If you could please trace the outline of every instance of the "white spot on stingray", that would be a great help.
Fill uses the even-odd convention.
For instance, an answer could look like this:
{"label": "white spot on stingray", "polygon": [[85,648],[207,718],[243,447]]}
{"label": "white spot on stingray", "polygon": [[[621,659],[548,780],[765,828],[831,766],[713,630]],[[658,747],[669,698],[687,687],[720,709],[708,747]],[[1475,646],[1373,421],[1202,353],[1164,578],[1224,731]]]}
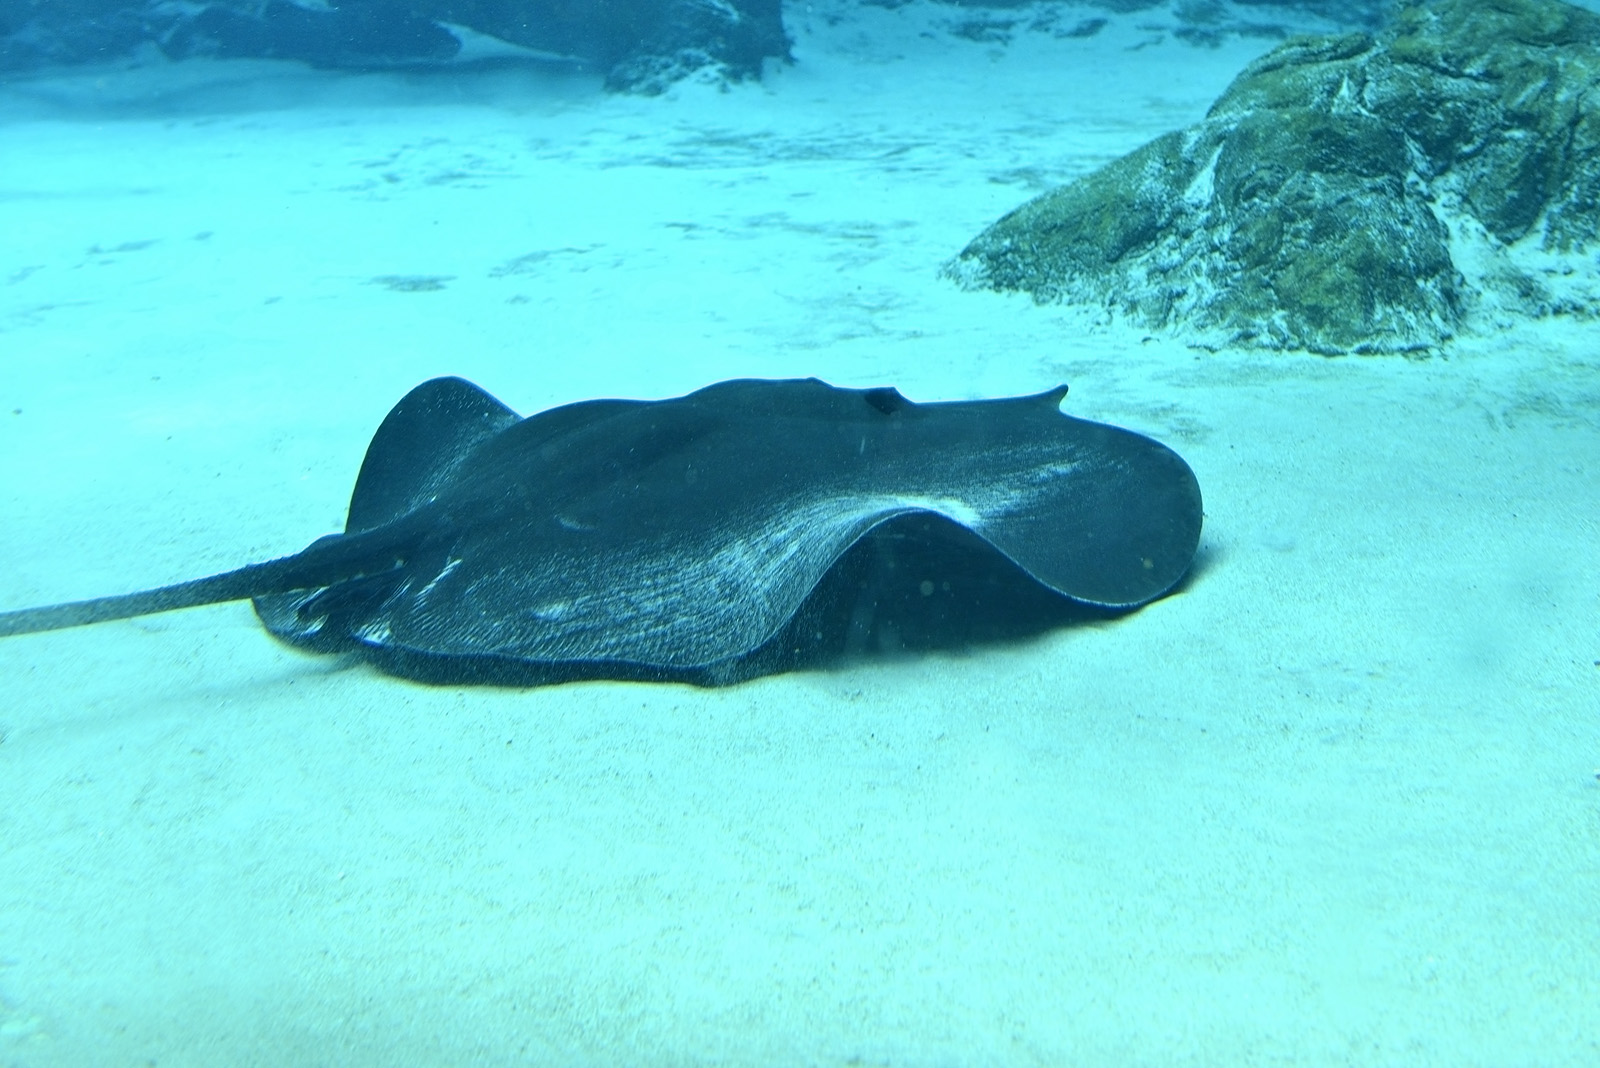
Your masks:
{"label": "white spot on stingray", "polygon": [[374,645],[385,645],[392,639],[392,631],[387,621],[380,620],[360,629],[356,635],[359,639]]}
{"label": "white spot on stingray", "polygon": [[438,583],[454,571],[463,561],[459,558],[452,558],[441,571],[418,592],[416,596],[418,600],[425,600]]}
{"label": "white spot on stingray", "polygon": [[533,618],[545,622],[558,622],[571,614],[574,604],[569,600],[547,602],[534,606],[529,611],[529,615]]}

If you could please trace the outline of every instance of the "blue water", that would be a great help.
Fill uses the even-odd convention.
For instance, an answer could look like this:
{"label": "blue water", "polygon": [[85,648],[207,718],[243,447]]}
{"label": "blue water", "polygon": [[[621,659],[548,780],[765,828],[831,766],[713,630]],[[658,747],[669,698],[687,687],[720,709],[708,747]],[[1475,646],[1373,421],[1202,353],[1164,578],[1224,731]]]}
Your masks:
{"label": "blue water", "polygon": [[318,70],[293,61],[132,58],[8,73],[0,86],[0,610],[155,587],[291,552],[341,526],[364,448],[390,406],[423,379],[461,374],[525,413],[592,397],[669,398],[729,377],[819,377],[850,388],[892,385],[916,401],[1023,395],[1070,383],[1064,411],[1151,434],[1185,456],[1205,492],[1206,524],[1195,574],[1175,594],[1119,619],[1074,620],[1011,640],[918,643],[902,629],[840,661],[721,688],[601,680],[549,687],[427,686],[274,642],[243,602],[0,640],[0,1065],[877,1064],[1593,1064],[1600,1055],[1600,511],[1600,358],[1587,320],[1506,321],[1426,360],[1190,349],[1181,338],[1010,295],[963,292],[937,273],[980,229],[1031,197],[1197,119],[1238,70],[1276,42],[1240,28],[1273,20],[1325,31],[1326,17],[1231,8],[1214,39],[1175,34],[1204,13],[1066,8],[1053,26],[1106,17],[1095,33],[1057,35],[1016,13],[915,3],[898,7],[819,3],[785,11],[796,60],[729,87],[693,78],[656,97],[606,93],[600,68],[540,54],[432,70]]}

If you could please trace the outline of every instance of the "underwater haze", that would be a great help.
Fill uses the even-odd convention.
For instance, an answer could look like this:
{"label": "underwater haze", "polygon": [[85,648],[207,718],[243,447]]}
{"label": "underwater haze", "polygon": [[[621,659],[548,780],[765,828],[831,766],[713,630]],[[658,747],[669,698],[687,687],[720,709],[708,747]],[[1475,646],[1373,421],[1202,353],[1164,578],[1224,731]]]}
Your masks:
{"label": "underwater haze", "polygon": [[[1065,394],[1062,413],[1135,431],[1182,456],[1204,498],[1204,524],[1188,575],[1133,612],[1075,608],[973,543],[880,536],[801,615],[835,643],[708,686],[618,669],[545,684],[393,674],[360,656],[280,643],[245,599],[0,640],[0,1066],[433,1065],[1297,1065],[1586,1066],[1600,1063],[1600,321],[1600,154],[1570,147],[1600,137],[1600,18],[1550,0],[1423,0],[1422,4],[1112,0],[635,2],[643,20],[558,21],[585,5],[78,2],[0,7],[0,612],[160,587],[291,554],[344,525],[367,445],[395,403],[425,380],[459,375],[522,414],[604,397],[663,401],[730,379],[823,379],[879,406]],[[578,534],[589,520],[558,501],[540,505]],[[677,445],[641,432],[640,463]],[[965,507],[916,483],[929,511]],[[615,604],[650,600],[613,576]]]}

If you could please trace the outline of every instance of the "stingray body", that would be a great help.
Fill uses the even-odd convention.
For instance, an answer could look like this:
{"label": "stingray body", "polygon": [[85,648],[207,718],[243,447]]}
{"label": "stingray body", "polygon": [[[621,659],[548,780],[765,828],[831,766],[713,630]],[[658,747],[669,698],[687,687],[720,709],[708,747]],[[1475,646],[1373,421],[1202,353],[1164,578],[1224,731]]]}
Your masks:
{"label": "stingray body", "polygon": [[522,417],[464,379],[440,378],[418,386],[393,408],[371,441],[352,495],[346,527],[294,555],[158,590],[0,614],[0,635],[32,632],[249,597],[271,633],[305,648],[360,651],[389,670],[418,677],[536,681],[591,676],[727,681],[759,671],[760,651],[792,623],[824,578],[862,539],[909,519],[933,519],[981,553],[998,554],[1050,594],[1114,611],[1134,608],[1169,592],[1191,565],[1202,524],[1201,495],[1192,471],[1175,452],[1139,434],[1061,414],[1065,387],[1018,399],[916,404],[891,389],[848,390],[810,380],[733,380],[668,401],[593,400]]}

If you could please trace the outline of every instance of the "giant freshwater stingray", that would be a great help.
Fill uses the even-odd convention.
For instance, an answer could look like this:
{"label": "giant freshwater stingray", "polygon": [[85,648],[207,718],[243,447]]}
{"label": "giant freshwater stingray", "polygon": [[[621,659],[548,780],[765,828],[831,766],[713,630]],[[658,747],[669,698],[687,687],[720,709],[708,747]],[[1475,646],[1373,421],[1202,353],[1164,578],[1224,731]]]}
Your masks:
{"label": "giant freshwater stingray", "polygon": [[1174,451],[1138,433],[1063,415],[1064,386],[1031,397],[916,404],[891,388],[844,390],[817,380],[731,380],[664,402],[608,399],[569,404],[523,418],[467,380],[441,377],[416,387],[390,411],[370,443],[352,494],[345,528],[293,555],[164,588],[0,614],[0,636],[44,631],[246,598],[273,635],[311,651],[359,653],[386,671],[422,680],[534,683],[586,677],[672,679],[717,685],[792,665],[799,647],[822,636],[824,614],[871,589],[870,571],[916,560],[909,577],[925,596],[970,572],[1012,574],[1010,593],[1114,612],[1134,609],[1171,591],[1192,564],[1202,525],[1202,498],[1192,470]]}

